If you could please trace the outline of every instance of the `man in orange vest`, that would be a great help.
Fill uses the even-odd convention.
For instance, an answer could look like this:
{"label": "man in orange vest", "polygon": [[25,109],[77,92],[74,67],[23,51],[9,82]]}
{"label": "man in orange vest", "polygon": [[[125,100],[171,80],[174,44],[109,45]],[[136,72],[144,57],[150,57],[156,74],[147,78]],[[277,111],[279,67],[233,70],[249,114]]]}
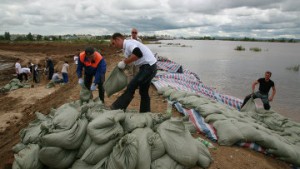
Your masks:
{"label": "man in orange vest", "polygon": [[[79,61],[77,67],[77,75],[79,79],[78,82],[80,85],[84,85],[89,89],[92,91],[96,90],[97,85],[98,86],[99,96],[100,100],[104,103],[104,91],[103,84],[105,80],[106,67],[106,63],[104,59],[99,52],[95,51],[93,47],[87,47],[84,51],[80,53],[79,57]],[[84,68],[84,80],[82,77],[82,71]],[[94,76],[94,80],[93,82],[93,78]]]}

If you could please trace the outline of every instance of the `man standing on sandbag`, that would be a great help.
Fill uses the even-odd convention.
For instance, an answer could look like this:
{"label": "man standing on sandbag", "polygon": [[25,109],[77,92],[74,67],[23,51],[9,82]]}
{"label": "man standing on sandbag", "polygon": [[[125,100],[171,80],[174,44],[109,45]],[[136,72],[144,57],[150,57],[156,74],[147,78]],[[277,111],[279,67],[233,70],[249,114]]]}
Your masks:
{"label": "man standing on sandbag", "polygon": [[134,65],[140,67],[138,72],[129,83],[124,93],[111,105],[111,109],[121,109],[125,111],[129,104],[132,100],[136,89],[139,88],[139,92],[141,97],[140,108],[140,112],[142,113],[146,112],[150,112],[150,97],[148,92],[150,87],[151,81],[156,74],[157,70],[156,65],[157,60],[154,55],[149,48],[138,41],[134,40],[129,40],[125,39],[123,35],[119,33],[114,33],[112,36],[111,42],[114,47],[124,50],[125,59],[117,64],[120,69],[124,69],[127,64],[134,63]]}
{"label": "man standing on sandbag", "polygon": [[[98,86],[99,96],[100,100],[104,103],[104,91],[103,84],[105,80],[106,67],[106,63],[105,60],[102,55],[91,47],[87,47],[84,51],[80,53],[79,57],[79,61],[77,67],[77,75],[79,79],[78,82],[81,86],[82,85],[84,84],[86,88],[91,90],[92,91],[96,90],[97,85]],[[84,68],[84,80],[82,77],[82,71]],[[93,78],[94,76],[94,80],[93,82]]]}
{"label": "man standing on sandbag", "polygon": [[[266,71],[265,73],[265,77],[263,78],[261,78],[253,82],[252,87],[252,94],[249,95],[245,97],[243,104],[242,104],[241,108],[245,105],[250,98],[253,97],[253,99],[260,98],[261,98],[265,110],[269,110],[270,108],[269,100],[270,101],[272,101],[276,93],[275,85],[273,81],[270,78],[272,74],[270,71]],[[256,84],[259,84],[259,91],[255,92],[254,92]],[[269,98],[269,91],[272,87],[272,94]]]}

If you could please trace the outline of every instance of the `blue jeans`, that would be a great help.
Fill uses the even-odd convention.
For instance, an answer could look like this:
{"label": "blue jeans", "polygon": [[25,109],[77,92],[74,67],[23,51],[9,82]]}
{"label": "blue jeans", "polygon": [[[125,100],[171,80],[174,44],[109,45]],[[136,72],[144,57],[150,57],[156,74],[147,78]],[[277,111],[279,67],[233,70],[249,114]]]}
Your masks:
{"label": "blue jeans", "polygon": [[139,93],[141,97],[140,108],[140,112],[142,113],[149,112],[151,111],[150,106],[150,97],[148,92],[150,87],[151,81],[155,76],[157,71],[156,64],[155,64],[151,66],[149,64],[145,65],[142,65],[139,69],[139,71],[133,78],[127,86],[127,88],[123,94],[112,104],[111,108],[114,109],[121,109],[125,111],[130,103],[134,97],[135,90],[139,87]]}
{"label": "blue jeans", "polygon": [[68,73],[62,73],[64,83],[68,83]]}
{"label": "blue jeans", "polygon": [[252,94],[251,94],[245,97],[244,101],[241,107],[243,107],[251,97],[252,97],[254,98],[252,99],[260,98],[262,100],[263,104],[265,110],[269,110],[270,108],[269,100],[268,98],[268,94],[263,94],[258,91],[254,93],[253,94],[253,96],[252,95]]}

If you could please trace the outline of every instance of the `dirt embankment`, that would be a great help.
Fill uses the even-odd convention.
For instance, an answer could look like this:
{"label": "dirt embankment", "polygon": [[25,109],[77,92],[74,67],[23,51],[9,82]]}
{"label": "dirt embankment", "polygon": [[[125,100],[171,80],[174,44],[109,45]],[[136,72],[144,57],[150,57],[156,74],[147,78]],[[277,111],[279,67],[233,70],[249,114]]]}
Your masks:
{"label": "dirt embankment", "polygon": [[[20,43],[15,44],[11,43],[0,43],[0,56],[14,62],[16,58],[21,58],[23,67],[30,60],[34,63],[44,66],[45,57],[48,55],[52,57],[59,72],[60,70],[60,64],[67,59],[70,65],[69,77],[70,82],[64,86],[57,85],[53,88],[47,89],[45,87],[48,82],[45,76],[42,76],[42,81],[38,84],[34,84],[34,88],[24,88],[9,92],[8,94],[0,94],[0,169],[5,168],[10,168],[13,161],[13,153],[10,148],[20,141],[19,135],[19,131],[27,126],[35,117],[34,111],[48,114],[51,108],[55,108],[65,103],[79,99],[79,94],[80,88],[77,84],[76,70],[76,66],[73,62],[73,57],[78,49],[82,50],[89,46],[95,47],[101,51],[107,62],[107,69],[106,78],[119,60],[123,59],[119,55],[116,50],[107,45],[91,44],[54,43],[28,43],[24,44]],[[254,168],[259,169],[290,168],[286,163],[253,151],[247,149],[236,147],[228,147],[214,145],[218,148],[210,151],[215,161],[211,164],[210,169],[239,169]],[[155,88],[151,86],[150,91],[152,112],[165,112],[167,104],[162,96],[158,95]],[[7,76],[2,81],[0,87],[9,82],[15,69],[11,68],[10,69],[0,70],[0,77]],[[135,96],[128,109],[132,109],[139,110],[140,97],[137,90]],[[105,97],[105,103],[108,107],[121,93],[117,93],[109,98]],[[180,115],[173,109],[173,114],[177,116]],[[97,97],[97,92],[95,92],[93,97]]]}

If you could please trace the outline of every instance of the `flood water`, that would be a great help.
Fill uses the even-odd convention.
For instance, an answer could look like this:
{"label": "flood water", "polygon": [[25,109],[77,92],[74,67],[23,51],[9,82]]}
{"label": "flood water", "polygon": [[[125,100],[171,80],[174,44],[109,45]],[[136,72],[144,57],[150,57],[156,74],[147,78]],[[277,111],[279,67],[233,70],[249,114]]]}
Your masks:
{"label": "flood water", "polygon": [[[186,69],[188,69],[198,74],[202,82],[207,85],[214,88],[221,93],[233,96],[242,99],[252,91],[251,84],[259,78],[264,77],[264,73],[267,69],[273,73],[271,78],[275,83],[277,92],[271,105],[272,109],[281,114],[295,121],[300,122],[300,71],[289,70],[286,68],[300,64],[300,43],[279,43],[257,42],[223,41],[213,40],[215,41],[187,40],[162,40],[160,44],[149,44],[147,45],[152,51],[160,56],[166,57],[180,64]],[[240,45],[244,47],[246,51],[241,51],[233,50]],[[259,48],[262,50],[258,52],[251,51],[250,48]],[[258,90],[258,84],[255,89]],[[259,100],[255,102],[261,103]]]}

